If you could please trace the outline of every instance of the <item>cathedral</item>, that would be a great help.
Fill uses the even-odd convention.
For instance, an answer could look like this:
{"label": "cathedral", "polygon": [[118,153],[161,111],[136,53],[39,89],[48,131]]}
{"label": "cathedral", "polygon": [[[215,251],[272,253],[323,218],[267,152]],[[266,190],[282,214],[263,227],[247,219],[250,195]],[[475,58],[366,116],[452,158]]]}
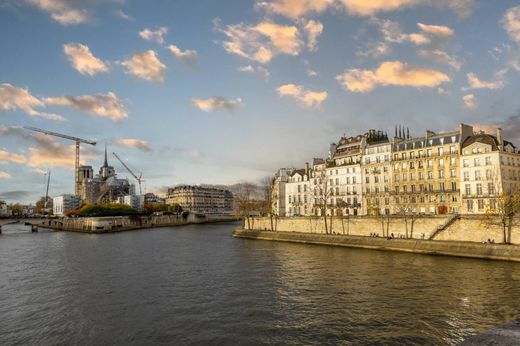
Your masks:
{"label": "cathedral", "polygon": [[135,194],[135,186],[126,179],[118,179],[114,167],[108,165],[107,149],[105,145],[104,165],[99,170],[98,174],[94,176],[94,172],[92,166],[82,165],[79,169],[79,178],[78,180],[80,196],[84,204],[102,204],[117,203],[119,197]]}

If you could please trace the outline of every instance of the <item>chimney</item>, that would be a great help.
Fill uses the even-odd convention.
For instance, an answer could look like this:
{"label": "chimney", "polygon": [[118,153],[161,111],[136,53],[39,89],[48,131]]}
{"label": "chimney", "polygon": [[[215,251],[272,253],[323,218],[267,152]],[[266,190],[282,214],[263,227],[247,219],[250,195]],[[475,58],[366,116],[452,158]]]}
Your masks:
{"label": "chimney", "polygon": [[331,159],[334,155],[336,151],[337,147],[338,146],[334,143],[331,143],[329,149],[328,158]]}
{"label": "chimney", "polygon": [[307,161],[305,164],[305,173],[307,176],[308,178],[309,174],[309,164]]}
{"label": "chimney", "polygon": [[497,128],[497,133],[496,138],[497,138],[499,150],[502,151],[504,150],[504,144],[503,139],[502,130],[501,128]]}
{"label": "chimney", "polygon": [[459,127],[460,140],[459,138],[459,140],[461,144],[469,137],[474,135],[473,126],[461,123]]}

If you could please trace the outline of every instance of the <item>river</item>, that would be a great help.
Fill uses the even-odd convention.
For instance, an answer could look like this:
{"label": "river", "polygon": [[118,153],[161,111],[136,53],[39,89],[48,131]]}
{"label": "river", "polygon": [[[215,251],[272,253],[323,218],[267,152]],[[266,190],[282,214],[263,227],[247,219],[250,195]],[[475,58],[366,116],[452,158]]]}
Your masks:
{"label": "river", "polygon": [[418,344],[441,345],[455,344],[466,337],[516,317],[520,312],[520,263],[515,263],[274,242],[237,239],[229,236],[236,224],[194,225],[110,234],[89,234],[44,231],[32,233],[22,225],[4,226],[0,241],[0,345],[195,345],[264,344],[311,345]]}

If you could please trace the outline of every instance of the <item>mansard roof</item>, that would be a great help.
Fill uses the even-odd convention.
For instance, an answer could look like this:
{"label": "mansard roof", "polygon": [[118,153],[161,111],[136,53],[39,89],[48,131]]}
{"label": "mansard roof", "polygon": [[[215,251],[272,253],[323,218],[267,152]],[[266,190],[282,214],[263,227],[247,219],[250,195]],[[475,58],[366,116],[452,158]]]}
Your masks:
{"label": "mansard roof", "polygon": [[[498,151],[498,141],[496,137],[496,136],[491,135],[483,133],[481,133],[469,137],[463,142],[462,147],[463,148],[467,147],[475,143],[481,143],[490,145],[492,147],[491,151]],[[505,140],[504,141],[504,146],[510,145],[515,149],[517,148],[510,142]]]}
{"label": "mansard roof", "polygon": [[416,137],[408,139],[395,143],[394,142],[393,149],[395,151],[411,150],[413,149],[424,148],[442,145],[444,144],[457,143],[460,141],[460,135],[458,131],[452,131],[450,132],[434,133],[430,132],[428,136]]}

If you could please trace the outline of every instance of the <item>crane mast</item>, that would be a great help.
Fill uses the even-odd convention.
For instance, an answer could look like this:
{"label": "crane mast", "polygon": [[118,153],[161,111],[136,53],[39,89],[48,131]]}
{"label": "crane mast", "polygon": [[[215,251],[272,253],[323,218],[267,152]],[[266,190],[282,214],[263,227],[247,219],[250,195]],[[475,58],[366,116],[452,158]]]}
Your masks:
{"label": "crane mast", "polygon": [[77,137],[72,136],[51,131],[49,131],[33,127],[28,126],[24,126],[25,129],[41,133],[48,135],[66,139],[70,140],[75,142],[75,195],[79,197],[79,176],[80,154],[80,143],[83,143],[95,146],[97,142],[93,141],[84,139]]}
{"label": "crane mast", "polygon": [[113,154],[116,158],[123,166],[136,180],[138,182],[140,195],[142,195],[141,183],[142,181],[142,174],[138,177],[122,160],[114,151]]}

